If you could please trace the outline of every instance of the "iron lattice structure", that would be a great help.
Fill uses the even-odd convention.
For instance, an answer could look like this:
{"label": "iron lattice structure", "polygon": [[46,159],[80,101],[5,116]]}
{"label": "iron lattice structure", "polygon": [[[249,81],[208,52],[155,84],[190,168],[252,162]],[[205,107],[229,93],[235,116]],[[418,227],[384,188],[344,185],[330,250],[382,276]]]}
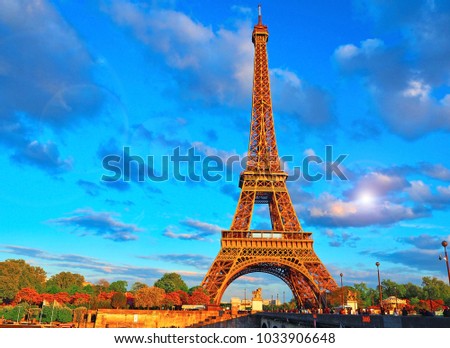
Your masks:
{"label": "iron lattice structure", "polygon": [[[290,288],[299,306],[303,305],[308,301],[314,305],[319,305],[323,300],[323,294],[325,290],[333,291],[338,286],[313,250],[312,233],[303,231],[295,211],[286,186],[287,173],[282,170],[278,154],[273,118],[267,53],[268,27],[262,24],[261,14],[259,13],[258,24],[254,26],[252,40],[255,49],[251,123],[247,167],[241,174],[239,184],[241,191],[239,200],[230,230],[222,230],[221,249],[201,284],[209,293],[213,303],[218,305],[227,287],[237,278],[248,273],[259,272],[269,273],[283,280]],[[272,230],[251,230],[250,226],[255,204],[268,204]]]}

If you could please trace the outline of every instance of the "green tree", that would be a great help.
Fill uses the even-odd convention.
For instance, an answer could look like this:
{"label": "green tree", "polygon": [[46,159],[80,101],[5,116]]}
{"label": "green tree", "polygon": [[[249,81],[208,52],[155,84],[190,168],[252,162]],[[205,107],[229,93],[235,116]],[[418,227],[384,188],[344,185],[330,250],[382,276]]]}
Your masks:
{"label": "green tree", "polygon": [[185,292],[188,292],[188,287],[179,274],[175,273],[165,273],[162,278],[161,278],[154,283],[154,286],[165,290],[166,294],[174,291],[181,290]]}
{"label": "green tree", "polygon": [[94,295],[95,291],[94,287],[92,285],[88,284],[89,285],[84,286],[81,292],[84,293],[91,295],[91,296]]}
{"label": "green tree", "polygon": [[354,285],[354,289],[356,290],[358,297],[358,302],[360,306],[365,307],[369,307],[372,303],[372,293],[371,289],[367,287],[366,283],[362,282],[360,283],[355,283]]}
{"label": "green tree", "polygon": [[71,309],[67,307],[61,307],[63,308],[58,308],[56,311],[56,316],[55,321],[62,323],[67,323],[72,321],[73,313]]}
{"label": "green tree", "polygon": [[70,295],[74,295],[75,293],[79,293],[83,292],[83,288],[84,288],[83,286],[73,285],[71,286],[67,289],[67,291]]}
{"label": "green tree", "polygon": [[200,286],[194,286],[190,288],[189,287],[188,294],[191,295],[192,295],[193,292],[198,289],[200,288],[204,289]]}
{"label": "green tree", "polygon": [[23,260],[9,259],[0,263],[0,298],[9,301],[13,299],[18,291],[23,288],[31,288],[41,292],[44,287],[46,276],[46,272],[41,267],[31,266]]}
{"label": "green tree", "polygon": [[385,297],[394,296],[401,298],[405,297],[406,291],[405,285],[399,284],[389,279],[386,279],[381,282],[383,291],[383,293],[387,296]]}
{"label": "green tree", "polygon": [[148,287],[148,285],[144,283],[140,282],[136,282],[132,285],[131,290],[132,291],[130,292],[135,293],[142,288],[147,287]]}
{"label": "green tree", "polygon": [[21,304],[13,307],[14,306],[7,306],[3,307],[0,311],[0,317],[2,317],[6,320],[17,321],[22,321],[26,315],[29,308],[29,306],[26,302]]}
{"label": "green tree", "polygon": [[119,292],[121,293],[125,293],[127,290],[128,283],[127,282],[122,280],[118,280],[118,281],[113,282],[110,284],[108,289],[111,291]]}
{"label": "green tree", "polygon": [[423,292],[421,288],[421,287],[409,282],[410,283],[408,283],[404,285],[405,289],[405,298],[409,299],[416,298],[422,298],[423,296]]}
{"label": "green tree", "polygon": [[120,292],[117,292],[112,296],[111,301],[111,306],[116,309],[122,309],[126,307],[127,303],[127,299],[124,293]]}
{"label": "green tree", "polygon": [[450,298],[450,287],[444,281],[440,280],[435,277],[431,278],[432,277],[422,277],[423,293],[424,296],[423,299],[429,299],[436,300],[441,299],[447,302]]}
{"label": "green tree", "polygon": [[154,283],[154,286],[163,289],[166,293],[170,293],[175,291],[175,285],[171,280],[167,279],[160,279]]}
{"label": "green tree", "polygon": [[94,287],[95,289],[95,293],[98,294],[102,292],[104,292],[108,291],[109,285],[110,285],[108,281],[105,279],[100,279]]}
{"label": "green tree", "polygon": [[61,272],[54,275],[47,281],[47,287],[51,287],[53,286],[58,287],[61,291],[65,291],[69,292],[69,289],[73,288],[74,292],[79,292],[82,287],[85,280],[84,276],[77,274],[69,272]]}

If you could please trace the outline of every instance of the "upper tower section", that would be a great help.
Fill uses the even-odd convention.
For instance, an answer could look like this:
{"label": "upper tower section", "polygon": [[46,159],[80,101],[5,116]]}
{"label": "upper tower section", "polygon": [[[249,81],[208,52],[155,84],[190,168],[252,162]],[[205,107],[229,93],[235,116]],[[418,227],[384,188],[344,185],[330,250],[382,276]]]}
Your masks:
{"label": "upper tower section", "polygon": [[252,37],[252,41],[254,45],[254,67],[252,97],[252,110],[249,142],[248,157],[246,172],[265,173],[272,173],[281,172],[274,127],[272,108],[269,73],[267,49],[267,44],[269,35],[267,26],[262,24],[261,6],[258,6],[258,22],[254,27]]}
{"label": "upper tower section", "polygon": [[257,36],[261,36],[263,41],[267,43],[269,34],[268,31],[268,27],[262,24],[262,22],[261,5],[258,5],[258,22],[254,27],[253,33],[252,36],[252,41],[255,45],[256,37]]}

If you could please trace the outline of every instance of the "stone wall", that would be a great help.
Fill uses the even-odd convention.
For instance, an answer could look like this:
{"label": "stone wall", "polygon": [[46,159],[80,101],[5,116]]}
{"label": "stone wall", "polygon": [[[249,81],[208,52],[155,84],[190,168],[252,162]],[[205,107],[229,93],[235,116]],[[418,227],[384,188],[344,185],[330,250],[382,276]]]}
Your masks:
{"label": "stone wall", "polygon": [[163,328],[178,327],[180,328],[192,326],[200,322],[204,322],[209,318],[215,318],[219,317],[219,311],[203,310],[188,311],[156,310],[126,310],[104,309],[99,309],[96,317],[95,326],[97,328]]}
{"label": "stone wall", "polygon": [[261,318],[255,315],[243,315],[241,316],[227,319],[227,320],[218,321],[211,324],[207,324],[200,327],[204,328],[260,328]]}

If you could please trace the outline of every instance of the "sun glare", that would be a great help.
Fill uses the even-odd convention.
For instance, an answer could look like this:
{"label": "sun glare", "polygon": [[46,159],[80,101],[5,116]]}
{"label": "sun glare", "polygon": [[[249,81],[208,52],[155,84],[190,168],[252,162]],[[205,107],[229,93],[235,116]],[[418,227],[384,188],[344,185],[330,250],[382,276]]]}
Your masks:
{"label": "sun glare", "polygon": [[368,192],[362,192],[359,196],[358,200],[361,204],[368,205],[374,202],[375,198],[372,193]]}

